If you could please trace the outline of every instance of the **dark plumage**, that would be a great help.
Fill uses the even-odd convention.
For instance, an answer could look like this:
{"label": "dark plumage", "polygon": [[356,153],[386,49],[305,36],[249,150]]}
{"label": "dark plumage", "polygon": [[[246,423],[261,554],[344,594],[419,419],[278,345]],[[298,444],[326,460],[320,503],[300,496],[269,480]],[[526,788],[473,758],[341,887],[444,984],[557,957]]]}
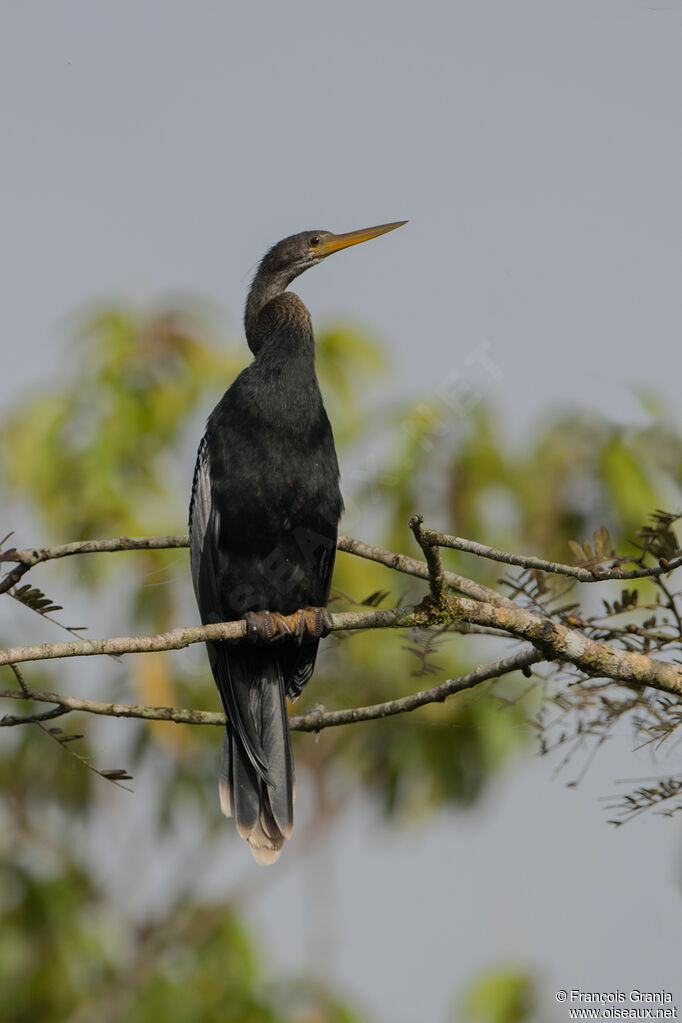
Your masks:
{"label": "dark plumage", "polygon": [[[331,253],[401,225],[392,224],[343,235],[309,231],[285,239],[268,251],[256,273],[246,305],[244,328],[255,360],[240,374],[212,412],[198,452],[190,511],[191,574],[203,623],[240,619],[249,614],[270,611],[289,615],[303,608],[326,608],[333,569],[339,518],[343,507],[334,441],[315,374],[313,329],[308,311],[298,296],[285,290],[295,277]],[[220,770],[220,795],[223,812],[232,817],[258,863],[273,863],[293,828],[294,773],[285,697],[296,698],[312,674],[321,633],[319,612],[305,619],[302,634],[272,645],[247,643],[207,643],[209,660],[228,721]]]}

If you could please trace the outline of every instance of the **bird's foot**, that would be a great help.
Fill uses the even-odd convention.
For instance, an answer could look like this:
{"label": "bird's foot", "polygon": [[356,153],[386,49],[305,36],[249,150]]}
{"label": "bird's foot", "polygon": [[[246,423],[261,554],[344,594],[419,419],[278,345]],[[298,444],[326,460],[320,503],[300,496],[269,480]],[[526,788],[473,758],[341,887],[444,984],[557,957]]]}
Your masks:
{"label": "bird's foot", "polygon": [[326,637],[332,629],[333,623],[331,615],[326,607],[306,607],[296,612],[286,619],[294,625],[294,636],[299,644],[308,640],[313,640]]}
{"label": "bird's foot", "polygon": [[272,611],[247,612],[245,616],[247,640],[254,643],[277,643],[290,637],[299,644],[324,637],[331,631],[333,623],[329,611],[324,607],[306,607],[288,616]]}
{"label": "bird's foot", "polygon": [[246,638],[253,643],[267,643],[276,642],[282,639],[287,635],[291,633],[291,629],[287,625],[285,617],[279,613],[264,610],[256,612],[247,612],[244,616],[246,627]]}

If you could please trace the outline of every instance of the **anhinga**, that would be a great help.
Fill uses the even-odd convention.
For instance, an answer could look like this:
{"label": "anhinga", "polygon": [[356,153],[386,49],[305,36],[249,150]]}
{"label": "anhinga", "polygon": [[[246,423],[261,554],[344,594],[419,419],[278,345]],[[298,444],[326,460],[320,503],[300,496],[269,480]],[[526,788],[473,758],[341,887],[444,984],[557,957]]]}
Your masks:
{"label": "anhinga", "polygon": [[245,335],[255,359],[236,379],[211,414],[197,456],[190,511],[190,542],[193,583],[203,624],[246,618],[247,638],[239,642],[207,642],[208,656],[227,719],[219,782],[221,807],[226,816],[234,816],[239,834],[247,840],[258,864],[274,863],[293,828],[294,773],[285,698],[296,699],[312,674],[320,637],[326,635],[332,622],[326,609],[336,549],[338,522],[343,508],[334,440],[315,374],[313,332],[310,314],[300,298],[286,289],[296,277],[332,253],[373,238],[402,225],[400,221],[336,236],[328,231],[306,231],[280,241],[264,257],[253,280],[245,310]]}

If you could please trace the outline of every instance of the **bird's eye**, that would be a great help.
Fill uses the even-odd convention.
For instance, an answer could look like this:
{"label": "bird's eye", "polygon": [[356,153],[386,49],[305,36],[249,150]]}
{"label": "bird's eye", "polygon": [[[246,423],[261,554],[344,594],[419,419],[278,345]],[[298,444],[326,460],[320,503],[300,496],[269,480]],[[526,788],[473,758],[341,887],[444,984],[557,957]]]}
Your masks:
{"label": "bird's eye", "polygon": [[319,245],[321,240],[318,236],[313,236],[310,240],[310,247],[315,247]]}

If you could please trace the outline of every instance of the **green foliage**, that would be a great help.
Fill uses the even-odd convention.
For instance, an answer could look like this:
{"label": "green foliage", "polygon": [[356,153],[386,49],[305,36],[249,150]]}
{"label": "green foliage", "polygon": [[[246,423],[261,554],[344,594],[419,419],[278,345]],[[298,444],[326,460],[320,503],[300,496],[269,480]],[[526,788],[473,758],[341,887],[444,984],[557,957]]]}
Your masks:
{"label": "green foliage", "polygon": [[0,875],[0,904],[2,908],[2,926],[0,930],[0,989],[3,993],[3,1018],[9,1023],[32,1023],[38,1019],[46,1023],[64,1019],[78,1003],[78,993],[102,983],[108,972],[105,934],[100,931],[97,920],[91,918],[88,926],[83,924],[93,909],[94,895],[92,884],[85,874],[72,865],[64,867],[61,873],[47,877],[16,862],[3,865]]}
{"label": "green foliage", "polygon": [[[534,984],[530,975],[524,971],[513,969],[505,969],[486,974],[474,982],[466,993],[462,1003],[465,1023],[528,1023],[535,1018],[536,993]],[[458,1013],[453,1019],[462,1020],[462,1016]]]}
{"label": "green foliage", "polygon": [[358,1018],[321,985],[303,981],[275,983],[268,978],[250,935],[225,904],[178,905],[144,927],[134,927],[94,885],[82,869],[65,860],[58,874],[43,874],[14,862],[0,868],[0,983],[3,1023],[58,1023],[65,1020],[124,1020],[134,1023],[163,1020],[169,1023],[294,1023],[317,1019],[338,1023],[354,1023]]}
{"label": "green foliage", "polygon": [[316,338],[316,368],[328,413],[333,425],[337,444],[343,446],[355,440],[366,423],[367,417],[361,398],[369,382],[386,373],[388,367],[384,352],[373,338],[351,326],[336,326],[318,332]]}
{"label": "green foliage", "polygon": [[108,310],[87,318],[70,353],[68,375],[50,383],[49,389],[21,401],[5,419],[0,430],[3,472],[10,493],[27,498],[44,519],[50,536],[65,541],[119,533],[138,535],[153,528],[161,532],[178,527],[178,485],[170,458],[189,416],[194,412],[209,383],[234,373],[242,360],[218,351],[207,341],[202,326],[191,313],[174,310],[146,317],[131,311]]}

